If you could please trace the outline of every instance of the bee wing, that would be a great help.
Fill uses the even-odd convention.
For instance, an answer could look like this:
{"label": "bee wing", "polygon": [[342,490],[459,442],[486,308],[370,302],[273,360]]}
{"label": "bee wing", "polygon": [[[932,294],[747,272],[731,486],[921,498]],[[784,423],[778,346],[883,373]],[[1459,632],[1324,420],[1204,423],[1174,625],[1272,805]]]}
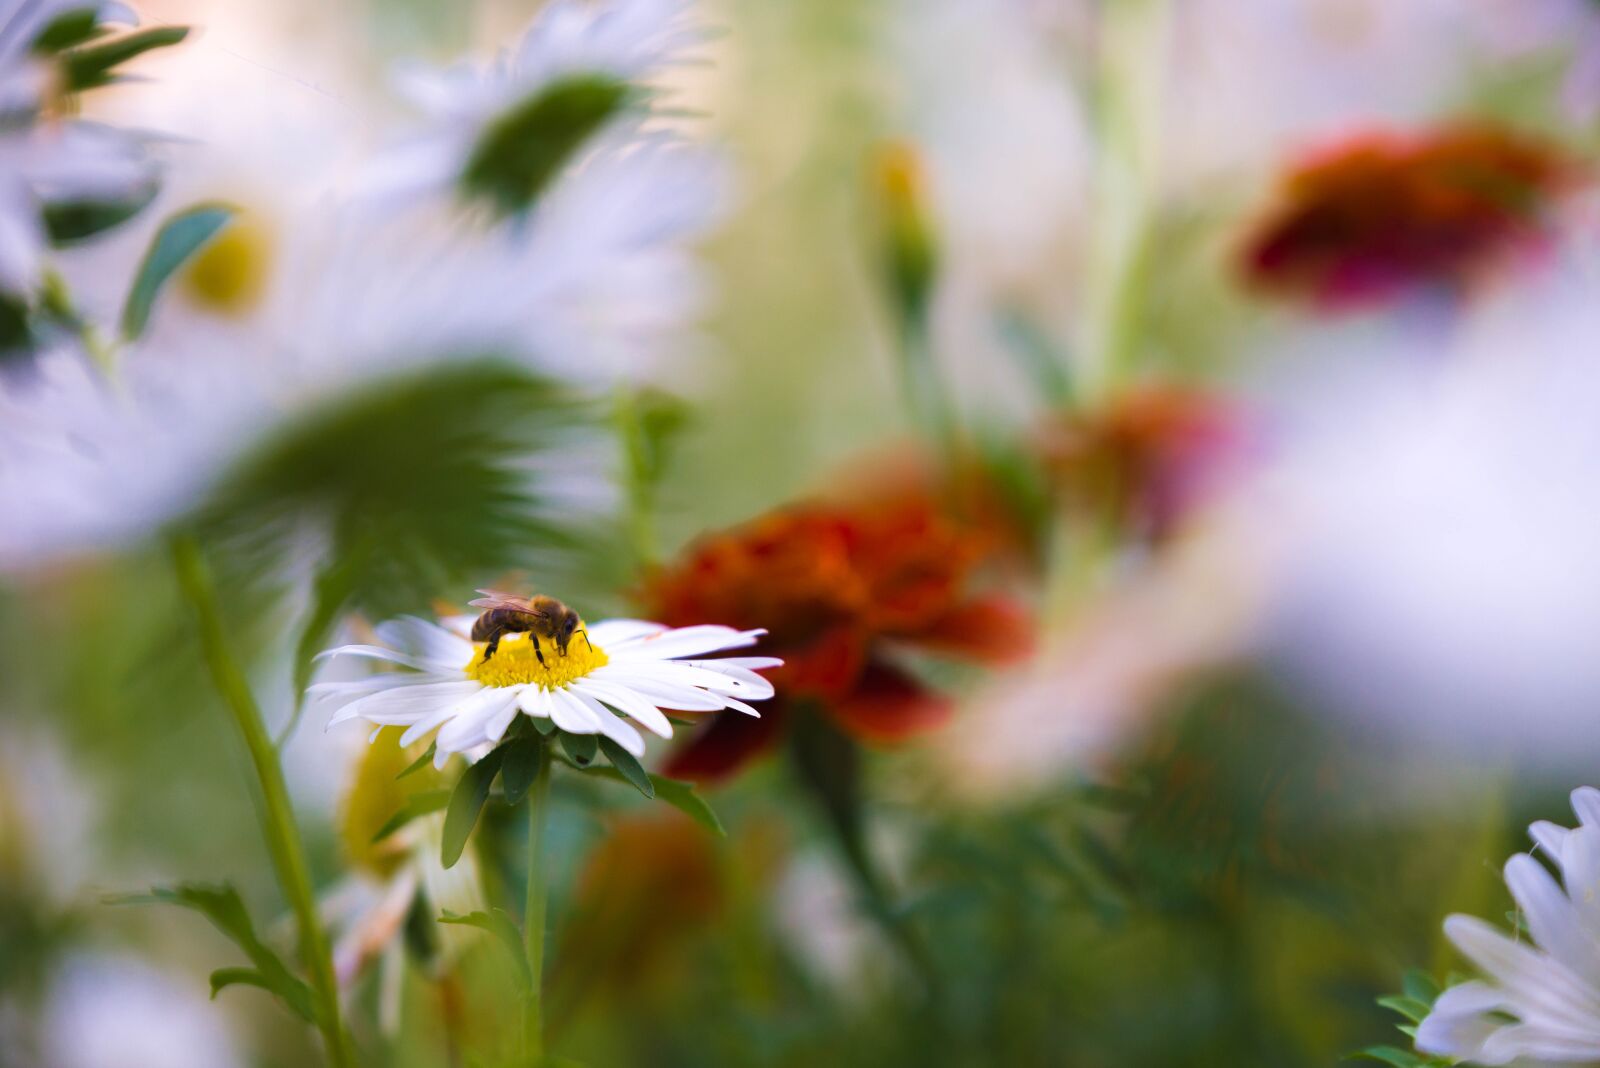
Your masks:
{"label": "bee wing", "polygon": [[493,589],[480,589],[476,592],[485,595],[468,603],[472,607],[487,609],[507,609],[519,611],[533,611],[533,604],[529,598]]}

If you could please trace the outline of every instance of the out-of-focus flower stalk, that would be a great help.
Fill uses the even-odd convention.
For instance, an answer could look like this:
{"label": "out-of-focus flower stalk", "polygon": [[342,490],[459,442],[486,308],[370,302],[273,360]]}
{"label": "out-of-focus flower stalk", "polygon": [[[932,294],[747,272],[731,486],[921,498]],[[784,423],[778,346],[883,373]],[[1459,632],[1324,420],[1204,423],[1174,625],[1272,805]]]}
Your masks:
{"label": "out-of-focus flower stalk", "polygon": [[329,1064],[337,1068],[353,1068],[355,1061],[342,1022],[329,944],[319,918],[304,848],[287,792],[282,765],[245,676],[229,650],[213,584],[196,540],[189,534],[175,534],[170,543],[180,590],[193,609],[198,623],[203,654],[217,689],[232,714],[248,749],[261,791],[260,818],[278,880],[297,918],[301,956],[310,973],[317,1000],[317,1023],[325,1042]]}
{"label": "out-of-focus flower stalk", "polygon": [[548,744],[540,746],[537,772],[528,796],[529,819],[527,873],[524,920],[525,948],[529,970],[529,986],[524,1004],[523,1022],[526,1060],[531,1065],[541,1064],[543,1059],[543,967],[548,888],[548,877],[544,863],[544,842],[551,774],[550,750]]}
{"label": "out-of-focus flower stalk", "polygon": [[1157,192],[1161,98],[1168,43],[1169,15],[1167,0],[1126,0],[1102,6],[1098,90],[1099,122],[1094,195],[1095,217],[1086,284],[1085,364],[1079,373],[1088,396],[1104,396],[1126,376],[1138,355],[1142,288],[1146,280],[1150,218]]}
{"label": "out-of-focus flower stalk", "polygon": [[[1085,359],[1076,376],[1081,383],[1080,399],[1091,405],[1112,395],[1133,370],[1139,354],[1143,290],[1147,276],[1150,217],[1156,194],[1162,74],[1166,58],[1169,21],[1167,0],[1129,0],[1104,7],[1100,31],[1099,122],[1094,198],[1096,209],[1086,283]],[[1062,630],[1113,542],[1100,522],[1059,508],[1050,542],[1041,626],[1045,638]]]}
{"label": "out-of-focus flower stalk", "polygon": [[650,469],[649,452],[651,447],[636,391],[625,384],[618,387],[614,410],[615,427],[621,441],[625,466],[626,518],[629,539],[636,568],[647,569],[656,565],[660,559],[655,512],[656,481]]}
{"label": "out-of-focus flower stalk", "polygon": [[923,164],[912,147],[901,142],[882,146],[874,162],[873,183],[881,220],[882,251],[895,320],[901,380],[908,410],[916,429],[952,464],[959,451],[957,419],[935,360],[931,342],[929,316],[939,268],[938,238],[930,215]]}

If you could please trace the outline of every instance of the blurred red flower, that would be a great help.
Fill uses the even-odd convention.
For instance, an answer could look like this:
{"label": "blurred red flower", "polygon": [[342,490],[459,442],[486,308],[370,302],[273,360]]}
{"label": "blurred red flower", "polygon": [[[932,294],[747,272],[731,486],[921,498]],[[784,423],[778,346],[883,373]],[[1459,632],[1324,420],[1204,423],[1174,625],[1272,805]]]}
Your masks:
{"label": "blurred red flower", "polygon": [[1207,501],[1241,466],[1247,456],[1250,434],[1244,414],[1225,398],[1199,389],[1163,384],[1133,388],[1093,410],[1061,413],[1047,421],[1036,435],[1037,449],[1064,506],[1110,516],[1122,531],[1157,542],[1173,534],[1192,511]]}
{"label": "blurred red flower", "polygon": [[1313,154],[1294,167],[1282,180],[1279,204],[1252,233],[1243,247],[1242,268],[1247,280],[1263,290],[1305,297],[1326,308],[1343,308],[1380,302],[1421,284],[1462,285],[1515,250],[1540,247],[1548,237],[1548,210],[1555,195],[1570,186],[1579,175],[1576,163],[1556,147],[1510,131],[1481,125],[1451,128],[1410,137],[1384,132],[1362,133]]}
{"label": "blurred red flower", "polygon": [[644,594],[650,617],[671,626],[708,622],[770,630],[758,652],[783,657],[785,666],[770,672],[779,696],[763,705],[761,719],[721,712],[670,759],[667,773],[700,781],[725,776],[777,743],[789,718],[804,704],[818,705],[845,731],[862,742],[898,742],[943,724],[952,709],[948,697],[930,689],[893,661],[897,646],[989,662],[1027,654],[1031,631],[1020,608],[1003,597],[971,595],[967,590],[976,568],[989,553],[990,539],[949,517],[931,498],[915,491],[871,500],[803,504],[777,511],[733,530],[705,537],[688,549],[681,561],[650,576]]}

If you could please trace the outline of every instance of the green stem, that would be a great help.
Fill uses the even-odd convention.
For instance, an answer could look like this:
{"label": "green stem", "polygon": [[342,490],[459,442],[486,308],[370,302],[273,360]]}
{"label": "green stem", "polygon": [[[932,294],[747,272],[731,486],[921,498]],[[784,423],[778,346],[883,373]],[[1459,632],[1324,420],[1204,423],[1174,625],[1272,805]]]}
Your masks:
{"label": "green stem", "polygon": [[959,429],[956,414],[935,360],[924,309],[906,312],[900,334],[901,372],[908,410],[918,431],[936,450],[948,473],[953,473],[959,458]]}
{"label": "green stem", "polygon": [[1100,141],[1095,180],[1096,226],[1092,235],[1087,288],[1085,386],[1092,395],[1105,396],[1127,377],[1142,354],[1141,323],[1149,265],[1149,237],[1157,190],[1159,135],[1169,26],[1167,0],[1129,0],[1107,7],[1102,35],[1100,76],[1098,84]]}
{"label": "green stem", "polygon": [[304,849],[294,817],[279,758],[243,671],[230,653],[212,580],[195,538],[181,533],[170,540],[179,587],[193,609],[199,625],[202,650],[216,688],[230,710],[247,747],[260,789],[258,812],[278,881],[296,916],[299,930],[300,956],[309,970],[318,1005],[318,1026],[324,1038],[329,1063],[337,1068],[354,1066],[354,1056],[341,1022],[337,988],[329,947],[319,919]]}
{"label": "green stem", "polygon": [[659,555],[655,518],[655,481],[651,474],[649,452],[650,448],[641,417],[639,401],[634,391],[625,385],[618,388],[615,406],[616,425],[622,441],[626,463],[627,525],[630,542],[638,565],[646,569],[658,561]]}
{"label": "green stem", "polygon": [[529,813],[527,875],[524,921],[525,949],[531,977],[529,990],[524,1005],[524,1037],[526,1058],[530,1068],[539,1065],[543,1058],[543,1002],[542,979],[547,908],[548,882],[544,861],[544,843],[552,763],[549,747],[552,743],[547,741],[540,749],[539,765],[529,795]]}

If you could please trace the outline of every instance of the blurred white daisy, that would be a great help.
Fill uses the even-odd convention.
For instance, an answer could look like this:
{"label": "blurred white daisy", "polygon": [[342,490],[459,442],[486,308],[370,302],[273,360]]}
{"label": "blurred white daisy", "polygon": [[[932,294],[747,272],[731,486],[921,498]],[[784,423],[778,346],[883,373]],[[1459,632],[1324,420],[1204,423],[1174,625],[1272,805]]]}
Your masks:
{"label": "blurred white daisy", "polygon": [[[235,1068],[246,1063],[224,1017],[206,998],[202,979],[177,975],[130,956],[83,955],[70,958],[53,977],[44,1008],[30,1017],[39,1030],[40,1064],[57,1068]],[[23,1055],[24,1049],[4,1039],[6,1051]]]}
{"label": "blurred white daisy", "polygon": [[[380,161],[378,185],[389,192],[440,193],[473,181],[472,166],[500,124],[556,86],[584,78],[597,78],[594,95],[562,118],[576,122],[591,104],[602,126],[615,120],[627,125],[634,121],[621,106],[626,95],[668,66],[681,61],[705,36],[687,0],[556,0],[543,9],[516,46],[485,66],[465,61],[440,70],[417,65],[402,68],[396,79],[397,88],[421,116],[420,129]],[[608,83],[618,95],[599,92]]]}
{"label": "blurred white daisy", "polygon": [[[426,768],[401,777],[418,753],[396,745],[391,737],[386,745],[358,745],[336,822],[349,872],[322,895],[319,908],[334,933],[333,963],[340,986],[349,987],[375,964],[378,970],[379,1017],[387,1033],[398,1028],[405,951],[404,929],[407,919],[419,906],[430,919],[445,911],[463,915],[488,908],[476,855],[470,850],[449,870],[440,861],[444,814],[436,812],[418,817],[386,834],[390,821],[416,796],[446,786],[438,774]],[[429,931],[438,944],[426,963],[445,967],[473,940],[465,928],[430,923]]]}
{"label": "blurred white daisy", "polygon": [[1505,879],[1531,939],[1513,938],[1474,916],[1452,915],[1444,923],[1447,936],[1487,977],[1457,985],[1442,993],[1416,1032],[1417,1049],[1484,1065],[1567,1063],[1591,1064],[1600,1059],[1600,873],[1600,791],[1585,786],[1573,792],[1571,800],[1580,825],[1572,830],[1542,820],[1529,827],[1530,835],[1560,873],[1560,883],[1530,854],[1516,854],[1505,865]]}
{"label": "blurred white daisy", "polygon": [[148,192],[156,175],[136,138],[104,126],[59,117],[57,72],[33,52],[36,40],[62,15],[86,10],[96,12],[101,20],[135,21],[126,6],[113,3],[81,3],[74,0],[0,0],[0,290],[16,297],[38,284],[48,240],[42,214],[47,203],[119,201]]}
{"label": "blurred white daisy", "polygon": [[1276,456],[1252,500],[1270,600],[1263,634],[1269,655],[1291,680],[1330,709],[1386,731],[1421,735],[1431,743],[1512,751],[1547,765],[1581,759],[1600,685],[1591,637],[1600,626],[1600,564],[1592,549],[1600,535],[1600,504],[1582,488],[1600,481],[1600,426],[1593,418],[1600,382],[1591,354],[1600,336],[1590,274],[1581,262],[1567,262],[1542,284],[1479,304],[1444,337],[1438,330],[1372,336],[1330,354],[1337,364],[1285,382],[1273,405]]}
{"label": "blurred white daisy", "polygon": [[661,709],[714,712],[725,708],[760,716],[746,701],[771,698],[774,687],[756,671],[782,664],[771,657],[702,658],[753,644],[766,632],[707,625],[673,629],[654,623],[624,619],[603,621],[574,632],[564,651],[529,634],[506,635],[491,656],[486,643],[465,638],[474,617],[452,617],[446,627],[408,616],[376,627],[379,645],[348,645],[324,652],[323,657],[353,656],[401,665],[411,671],[383,673],[362,680],[314,684],[312,692],[342,705],[329,726],[359,717],[375,724],[407,727],[399,742],[407,746],[437,729],[435,763],[441,767],[449,755],[500,741],[518,714],[550,720],[555,727],[572,734],[604,735],[638,757],[646,750],[635,724],[663,738],[672,737],[672,724]]}

